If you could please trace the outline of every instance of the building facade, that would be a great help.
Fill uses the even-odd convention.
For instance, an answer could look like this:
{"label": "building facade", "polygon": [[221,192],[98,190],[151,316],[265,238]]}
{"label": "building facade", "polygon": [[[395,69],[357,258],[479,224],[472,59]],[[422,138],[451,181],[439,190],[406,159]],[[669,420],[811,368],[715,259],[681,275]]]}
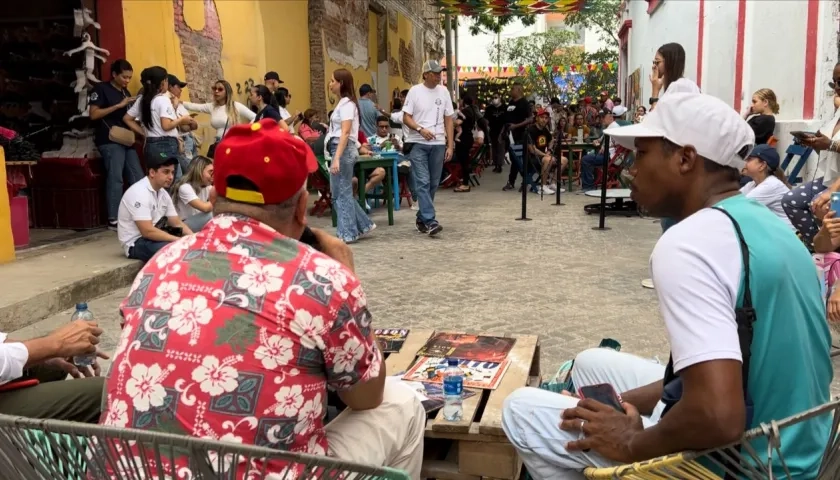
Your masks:
{"label": "building facade", "polygon": [[[815,129],[833,117],[833,90],[827,85],[832,79],[832,70],[838,59],[838,27],[840,23],[840,11],[837,0],[697,0],[691,1],[669,0],[625,0],[621,6],[619,81],[621,97],[628,106],[648,105],[651,89],[649,78],[653,58],[658,47],[669,42],[679,42],[686,50],[685,76],[696,81],[702,91],[722,99],[740,112],[750,104],[753,92],[761,88],[770,88],[776,93],[780,107],[775,135],[779,140],[778,150],[783,153],[792,140],[789,131]],[[813,171],[815,155],[809,166]]]}

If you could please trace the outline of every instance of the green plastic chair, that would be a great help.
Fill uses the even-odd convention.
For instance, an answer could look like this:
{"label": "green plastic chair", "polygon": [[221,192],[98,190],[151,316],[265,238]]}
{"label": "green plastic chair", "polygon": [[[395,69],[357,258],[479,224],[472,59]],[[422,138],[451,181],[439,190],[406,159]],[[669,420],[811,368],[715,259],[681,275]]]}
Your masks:
{"label": "green plastic chair", "polygon": [[[293,453],[248,445],[236,444],[158,432],[0,415],[0,478],[20,480],[122,480],[171,479],[186,478],[173,466],[167,470],[162,464],[169,459],[183,456],[188,459],[192,480],[229,480],[245,478],[251,480],[342,479],[365,480],[411,480],[407,473],[390,468],[368,466],[329,457]],[[280,461],[289,467],[280,472],[268,472],[265,465],[270,461]],[[121,454],[130,451],[133,446],[135,457]]]}

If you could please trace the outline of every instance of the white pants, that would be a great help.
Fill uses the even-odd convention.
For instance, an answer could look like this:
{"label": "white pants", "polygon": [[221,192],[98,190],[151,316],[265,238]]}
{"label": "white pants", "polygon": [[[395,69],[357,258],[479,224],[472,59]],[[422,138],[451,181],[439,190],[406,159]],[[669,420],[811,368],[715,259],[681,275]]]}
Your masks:
{"label": "white pants", "polygon": [[[593,452],[568,452],[565,447],[567,443],[581,438],[579,432],[561,430],[559,426],[563,409],[575,407],[579,399],[535,388],[520,388],[512,393],[505,401],[503,409],[502,426],[508,438],[517,450],[530,474],[535,480],[552,479],[583,479],[582,470],[588,467],[603,467],[617,465]],[[576,358],[572,371],[572,378],[575,388],[605,383],[611,384],[618,393],[625,392],[663,379],[665,367],[655,361],[605,348],[595,348],[581,352]],[[645,428],[652,426],[658,421],[663,405],[660,401],[651,417],[642,417]]]}
{"label": "white pants", "polygon": [[411,388],[396,382],[385,382],[383,403],[374,409],[359,411],[345,410],[325,427],[329,447],[328,456],[367,465],[386,466],[406,471],[412,479],[420,479],[423,456],[423,443],[426,419],[426,414],[421,402]]}

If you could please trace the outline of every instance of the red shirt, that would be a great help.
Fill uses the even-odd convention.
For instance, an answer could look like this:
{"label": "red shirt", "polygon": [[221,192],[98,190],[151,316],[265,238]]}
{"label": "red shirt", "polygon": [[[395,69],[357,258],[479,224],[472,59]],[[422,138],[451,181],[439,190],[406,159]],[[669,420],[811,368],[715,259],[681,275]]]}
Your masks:
{"label": "red shirt", "polygon": [[[333,259],[254,220],[242,216],[218,215],[196,235],[185,237],[163,248],[140,272],[121,308],[125,323],[107,383],[107,406],[100,420],[100,424],[173,433],[319,455],[328,451],[323,422],[325,413],[327,386],[341,391],[379,375],[382,357],[374,340],[364,292],[353,273]],[[285,464],[271,461],[268,472],[280,472]],[[189,466],[186,457],[176,458],[177,470]],[[236,478],[247,477],[247,464],[238,467]],[[134,447],[123,457],[135,458],[140,452]]]}
{"label": "red shirt", "polygon": [[360,144],[360,145],[364,145],[368,143],[368,139],[361,129],[358,132],[358,140]]}

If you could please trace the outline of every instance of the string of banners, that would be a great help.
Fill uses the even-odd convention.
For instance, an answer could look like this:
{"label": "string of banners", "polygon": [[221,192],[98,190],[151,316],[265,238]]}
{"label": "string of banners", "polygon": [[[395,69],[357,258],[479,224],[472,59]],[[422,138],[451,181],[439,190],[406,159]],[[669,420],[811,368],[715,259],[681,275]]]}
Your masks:
{"label": "string of banners", "polygon": [[544,65],[526,65],[497,67],[491,66],[457,66],[458,72],[506,73],[544,73],[550,71],[554,73],[575,72],[590,72],[600,70],[612,72],[616,71],[617,67],[617,62],[607,62],[603,63],[597,63],[565,65],[556,65],[552,66]]}

